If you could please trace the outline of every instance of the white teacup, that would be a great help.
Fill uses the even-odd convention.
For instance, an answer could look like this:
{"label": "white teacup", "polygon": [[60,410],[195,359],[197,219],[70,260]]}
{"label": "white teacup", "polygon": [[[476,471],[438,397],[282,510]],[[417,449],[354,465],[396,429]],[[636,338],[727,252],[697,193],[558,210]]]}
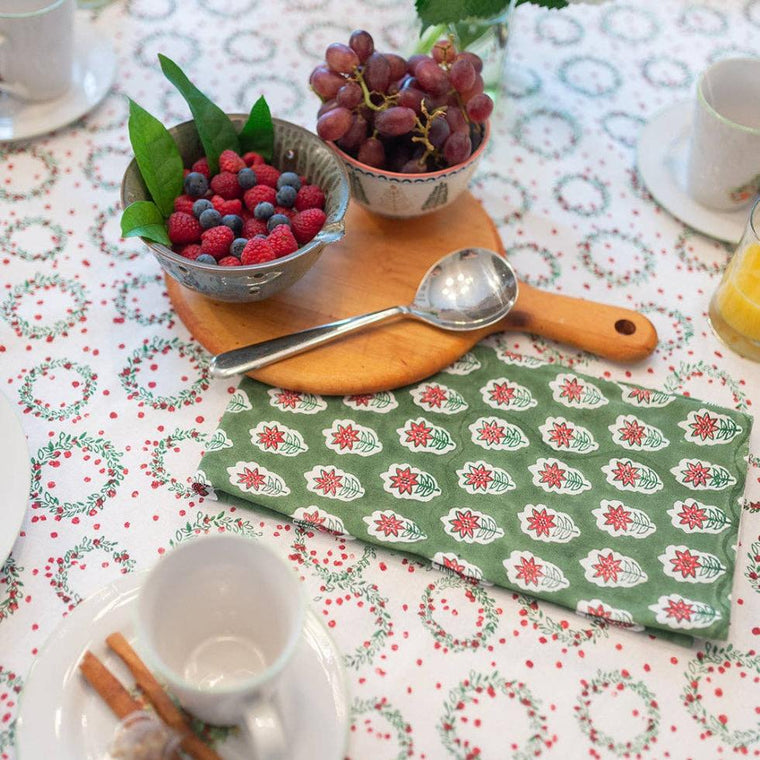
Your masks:
{"label": "white teacup", "polygon": [[690,195],[701,205],[724,211],[735,210],[749,204],[760,191],[760,58],[731,58],[718,61],[704,71],[698,83],[689,158],[687,188]]}
{"label": "white teacup", "polygon": [[43,101],[53,99],[65,93],[71,84],[73,65],[75,0],[0,0],[0,90],[27,101]]}
{"label": "white teacup", "polygon": [[259,541],[229,534],[219,534],[193,539],[171,551],[150,570],[138,597],[136,626],[138,645],[148,663],[165,679],[168,687],[190,713],[208,723],[220,725],[241,724],[259,757],[268,760],[287,757],[287,743],[273,698],[282,673],[295,652],[303,628],[306,606],[299,578],[285,562]]}

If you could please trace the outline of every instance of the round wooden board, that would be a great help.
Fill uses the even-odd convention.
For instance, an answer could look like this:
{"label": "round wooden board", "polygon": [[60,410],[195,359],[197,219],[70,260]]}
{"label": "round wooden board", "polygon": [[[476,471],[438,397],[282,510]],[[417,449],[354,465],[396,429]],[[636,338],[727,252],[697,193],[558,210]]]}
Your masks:
{"label": "round wooden board", "polygon": [[[215,354],[332,321],[412,301],[421,277],[434,262],[451,251],[467,247],[484,247],[504,253],[498,232],[482,206],[470,193],[463,194],[452,206],[416,219],[398,220],[379,217],[352,203],[347,214],[345,239],[327,247],[310,272],[288,289],[264,301],[238,304],[211,300],[166,277],[169,296],[176,312],[194,337],[209,351]],[[446,331],[408,319],[401,319],[362,331],[251,373],[251,377],[274,386],[326,395],[345,395],[393,389],[425,379],[459,358],[494,328],[458,333]]]}

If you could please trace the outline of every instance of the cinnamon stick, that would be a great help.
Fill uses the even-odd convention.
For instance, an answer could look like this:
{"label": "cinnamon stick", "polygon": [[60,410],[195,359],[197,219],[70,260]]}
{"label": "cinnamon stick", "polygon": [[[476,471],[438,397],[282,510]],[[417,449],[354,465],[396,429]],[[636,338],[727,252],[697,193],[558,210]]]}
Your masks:
{"label": "cinnamon stick", "polygon": [[181,748],[196,760],[223,760],[220,756],[200,739],[192,730],[187,720],[122,634],[117,632],[106,637],[106,643],[123,661],[134,677],[138,686],[149,700],[163,721],[181,735]]}
{"label": "cinnamon stick", "polygon": [[88,650],[85,653],[79,666],[84,677],[97,692],[116,716],[121,719],[141,708],[140,704],[134,699],[118,680],[97,657]]}

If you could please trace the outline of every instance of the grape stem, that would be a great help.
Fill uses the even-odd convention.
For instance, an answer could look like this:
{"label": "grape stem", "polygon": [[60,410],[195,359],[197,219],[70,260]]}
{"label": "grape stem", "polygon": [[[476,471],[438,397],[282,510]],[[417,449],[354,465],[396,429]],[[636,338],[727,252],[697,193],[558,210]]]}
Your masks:
{"label": "grape stem", "polygon": [[355,72],[355,78],[362,90],[363,94],[364,104],[372,110],[377,111],[381,111],[385,110],[397,101],[397,95],[386,95],[383,93],[379,93],[383,98],[383,102],[379,105],[375,105],[371,99],[371,93],[364,79],[362,69],[356,67]]}
{"label": "grape stem", "polygon": [[419,166],[425,166],[428,157],[435,153],[435,148],[429,140],[429,131],[434,119],[445,116],[447,108],[447,106],[440,106],[429,113],[423,100],[421,104],[422,113],[425,118],[424,125],[419,117],[415,117],[415,127],[419,134],[411,137],[412,142],[421,143],[425,148],[425,152],[418,161]]}

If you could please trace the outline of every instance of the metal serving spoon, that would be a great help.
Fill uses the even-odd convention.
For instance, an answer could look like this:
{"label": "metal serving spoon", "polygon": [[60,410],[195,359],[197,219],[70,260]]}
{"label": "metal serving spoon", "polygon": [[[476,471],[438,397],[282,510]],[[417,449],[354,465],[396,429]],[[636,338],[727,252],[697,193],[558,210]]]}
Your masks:
{"label": "metal serving spoon", "polygon": [[413,318],[447,330],[468,331],[497,325],[496,329],[515,329],[540,335],[579,347],[603,357],[620,361],[640,360],[649,355],[657,344],[657,333],[650,321],[636,311],[545,291],[518,282],[515,272],[503,256],[484,248],[466,248],[448,254],[431,267],[422,278],[412,304],[385,309],[364,315],[352,317],[229,351],[214,357],[210,365],[213,376],[226,377],[255,370],[333,340],[342,335],[400,316]]}
{"label": "metal serving spoon", "polygon": [[419,320],[448,330],[463,331],[493,325],[507,315],[514,304],[518,293],[518,282],[515,272],[505,258],[490,250],[479,248],[469,248],[450,253],[432,266],[422,278],[413,301],[410,305],[393,307],[363,315],[348,318],[222,353],[213,358],[210,366],[213,376],[227,377],[257,369],[330,341],[338,337],[374,324],[402,316]]}

